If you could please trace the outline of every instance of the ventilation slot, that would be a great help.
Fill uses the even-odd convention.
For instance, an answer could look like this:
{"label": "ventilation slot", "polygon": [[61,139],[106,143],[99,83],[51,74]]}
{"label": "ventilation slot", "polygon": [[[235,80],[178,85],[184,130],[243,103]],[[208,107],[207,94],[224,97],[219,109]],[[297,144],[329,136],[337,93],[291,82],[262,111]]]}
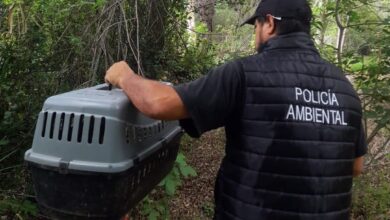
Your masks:
{"label": "ventilation slot", "polygon": [[48,116],[48,112],[45,112],[44,115],[43,123],[42,128],[42,132],[41,136],[44,137],[45,136],[46,126]]}
{"label": "ventilation slot", "polygon": [[62,113],[60,119],[59,131],[58,135],[58,139],[61,140],[62,140],[63,133],[64,123],[65,117],[65,113]]}
{"label": "ventilation slot", "polygon": [[72,140],[72,135],[74,123],[74,114],[72,113],[69,120],[68,133],[67,140],[70,141]]}
{"label": "ventilation slot", "polygon": [[54,133],[54,128],[56,116],[56,112],[55,112],[53,113],[52,114],[51,120],[50,131],[50,136],[49,136],[52,140]]}
{"label": "ventilation slot", "polygon": [[94,127],[94,123],[95,119],[94,116],[91,116],[89,126],[88,141],[88,143],[92,143],[93,135]]}
{"label": "ventilation slot", "polygon": [[99,137],[99,144],[103,144],[104,140],[105,128],[105,117],[102,117],[100,126]]}
{"label": "ventilation slot", "polygon": [[78,131],[77,141],[80,143],[82,139],[83,130],[84,122],[84,116],[83,113],[80,117]]}

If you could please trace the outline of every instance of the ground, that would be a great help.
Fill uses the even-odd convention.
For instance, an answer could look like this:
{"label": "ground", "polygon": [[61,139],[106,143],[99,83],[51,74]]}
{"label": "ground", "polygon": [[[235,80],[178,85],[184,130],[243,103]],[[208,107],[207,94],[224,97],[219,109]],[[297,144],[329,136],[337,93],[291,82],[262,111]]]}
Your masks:
{"label": "ground", "polygon": [[[224,155],[225,137],[224,129],[218,129],[213,131],[203,134],[201,138],[197,139],[190,138],[188,135],[184,135],[181,141],[180,151],[185,155],[187,163],[196,170],[198,176],[183,179],[181,186],[177,188],[175,194],[169,202],[162,207],[169,207],[169,210],[163,210],[165,211],[169,211],[169,217],[166,218],[168,219],[203,220],[212,219],[214,212],[214,186],[217,173],[222,159]],[[147,218],[141,214],[145,207],[145,203],[139,203],[135,208],[130,211],[128,219],[135,220],[146,220]],[[162,187],[158,187],[147,196],[156,201],[162,201],[161,199],[165,197]],[[156,219],[165,219],[162,215]]]}
{"label": "ground", "polygon": [[[204,134],[198,139],[193,139],[185,135],[182,140],[181,145],[181,150],[187,158],[187,163],[196,170],[198,176],[185,179],[177,190],[175,195],[172,200],[168,202],[169,212],[170,219],[179,219],[202,220],[212,219],[214,211],[214,204],[213,199],[215,178],[224,154],[225,139],[223,129],[219,129]],[[375,219],[386,220],[390,220],[390,172],[389,159],[383,161],[366,169],[363,175],[354,181],[352,212],[351,220],[356,220]],[[139,220],[147,219],[140,214],[141,204],[131,211],[131,220]],[[22,219],[9,212],[10,216],[5,214],[0,215],[0,220],[17,219]],[[39,214],[37,218],[26,218],[29,219],[48,220]],[[161,189],[154,191],[156,195],[163,195]],[[22,192],[26,191],[21,189]]]}
{"label": "ground", "polygon": [[187,158],[187,162],[196,170],[198,176],[184,181],[182,186],[179,188],[177,196],[171,201],[169,205],[172,219],[212,219],[214,206],[213,199],[215,178],[224,154],[224,129],[218,129],[202,135],[201,139],[184,140],[184,146],[180,146]]}

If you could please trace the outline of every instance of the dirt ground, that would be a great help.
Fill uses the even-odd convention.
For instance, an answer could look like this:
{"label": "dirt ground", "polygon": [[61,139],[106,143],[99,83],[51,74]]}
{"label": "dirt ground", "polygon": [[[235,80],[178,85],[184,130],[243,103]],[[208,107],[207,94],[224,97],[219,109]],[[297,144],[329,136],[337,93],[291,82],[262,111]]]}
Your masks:
{"label": "dirt ground", "polygon": [[[182,185],[178,187],[172,200],[168,202],[169,212],[170,219],[175,220],[203,220],[212,219],[214,212],[214,204],[213,200],[215,179],[222,159],[224,155],[225,137],[224,129],[218,129],[204,134],[198,139],[193,139],[186,135],[182,139],[180,149],[183,154],[185,155],[187,164],[188,164],[196,170],[198,176],[182,179]],[[141,204],[131,210],[127,219],[136,220],[146,220],[147,218],[141,214]],[[158,190],[153,193],[150,196],[158,198],[163,194]]]}
{"label": "dirt ground", "polygon": [[198,176],[185,180],[177,192],[177,196],[170,202],[169,206],[172,219],[212,219],[214,206],[213,199],[215,178],[224,154],[224,147],[225,141],[223,128],[205,134],[199,139],[184,140],[184,144],[181,148],[187,158],[187,162],[196,170]]}

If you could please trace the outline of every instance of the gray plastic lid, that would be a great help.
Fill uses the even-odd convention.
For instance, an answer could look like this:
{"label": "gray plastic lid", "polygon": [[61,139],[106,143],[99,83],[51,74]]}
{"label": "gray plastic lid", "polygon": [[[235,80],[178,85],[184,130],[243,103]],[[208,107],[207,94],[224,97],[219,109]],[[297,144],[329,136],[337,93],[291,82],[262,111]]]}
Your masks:
{"label": "gray plastic lid", "polygon": [[106,85],[102,84],[94,87],[73,91],[48,98],[45,102],[38,118],[32,146],[25,154],[25,160],[29,162],[57,168],[96,172],[113,173],[125,171],[134,165],[134,160],[142,160],[152,153],[161,148],[163,143],[168,142],[181,131],[177,121],[162,121],[149,118],[142,114],[134,107],[121,89],[108,90]]}

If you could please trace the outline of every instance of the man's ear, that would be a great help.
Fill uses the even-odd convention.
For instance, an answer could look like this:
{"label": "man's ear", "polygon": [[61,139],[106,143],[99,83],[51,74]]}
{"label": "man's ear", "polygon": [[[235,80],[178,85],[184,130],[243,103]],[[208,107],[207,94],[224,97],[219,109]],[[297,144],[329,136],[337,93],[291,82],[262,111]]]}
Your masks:
{"label": "man's ear", "polygon": [[267,30],[266,30],[268,35],[274,35],[276,34],[276,30],[275,21],[272,15],[268,14],[266,16],[266,22],[265,22],[267,26]]}

